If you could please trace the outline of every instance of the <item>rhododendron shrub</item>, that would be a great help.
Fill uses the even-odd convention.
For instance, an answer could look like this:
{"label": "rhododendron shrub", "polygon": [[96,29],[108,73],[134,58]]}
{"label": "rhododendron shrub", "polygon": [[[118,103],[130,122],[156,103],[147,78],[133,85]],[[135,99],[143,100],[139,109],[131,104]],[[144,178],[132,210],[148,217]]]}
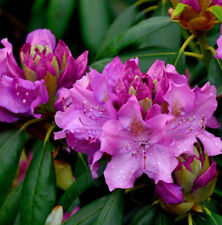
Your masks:
{"label": "rhododendron shrub", "polygon": [[[15,4],[10,5],[9,1],[0,1],[0,15],[3,20],[0,53],[0,225],[71,225],[75,224],[110,225],[140,225],[144,224],[161,225],[199,225],[222,224],[222,184],[221,180],[222,150],[222,109],[222,43],[221,36],[222,4],[221,0],[183,0],[159,1],[133,0],[107,1],[92,0],[70,1],[55,0],[47,2],[33,1],[29,3],[21,1],[21,9],[11,11]],[[33,4],[31,12],[29,4]]]}

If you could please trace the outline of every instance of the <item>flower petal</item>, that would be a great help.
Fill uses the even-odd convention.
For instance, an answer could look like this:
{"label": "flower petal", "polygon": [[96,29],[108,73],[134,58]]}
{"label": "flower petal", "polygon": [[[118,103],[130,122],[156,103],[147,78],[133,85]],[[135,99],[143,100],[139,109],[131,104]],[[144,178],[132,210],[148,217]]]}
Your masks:
{"label": "flower petal", "polygon": [[168,183],[161,181],[159,183],[155,185],[156,191],[157,193],[166,204],[178,204],[184,202],[184,199],[182,189],[181,187],[173,183]]}
{"label": "flower petal", "polygon": [[222,153],[222,143],[221,138],[217,137],[216,137],[212,134],[206,131],[202,131],[204,132],[200,135],[198,137],[204,146],[205,151],[206,151],[209,156],[214,156]]}
{"label": "flower petal", "polygon": [[141,176],[143,172],[140,164],[142,160],[140,154],[134,155],[133,155],[129,152],[119,152],[113,156],[110,162],[108,163],[106,168],[104,172],[105,179],[110,191],[112,191],[117,188],[121,188],[125,189],[133,187],[135,181],[137,177]]}
{"label": "flower petal", "polygon": [[52,34],[50,30],[46,29],[38,29],[34,31],[33,31],[27,35],[26,42],[26,43],[30,43],[33,47],[36,43],[38,45],[42,45],[44,48],[47,44],[51,50],[54,50],[56,44],[56,40],[54,35]]}

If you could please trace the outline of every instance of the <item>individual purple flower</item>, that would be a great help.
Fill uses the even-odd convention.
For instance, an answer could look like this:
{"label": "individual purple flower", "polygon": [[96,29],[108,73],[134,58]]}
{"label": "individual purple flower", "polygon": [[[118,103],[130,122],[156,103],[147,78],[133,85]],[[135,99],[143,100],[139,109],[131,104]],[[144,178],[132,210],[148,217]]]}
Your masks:
{"label": "individual purple flower", "polygon": [[216,163],[210,158],[202,152],[200,145],[197,145],[197,149],[195,146],[194,149],[195,155],[191,156],[186,154],[181,155],[178,159],[179,159],[179,163],[173,174],[175,179],[174,178],[174,183],[168,183],[161,180],[156,186],[156,191],[161,201],[161,206],[169,212],[177,214],[183,214],[190,210],[195,204],[198,204],[208,199],[211,194],[213,193],[216,181]]}
{"label": "individual purple flower", "polygon": [[161,114],[158,115],[149,120],[144,121],[141,112],[141,107],[135,96],[132,96],[120,109],[118,112],[118,120],[108,120],[103,126],[103,131],[100,139],[101,141],[101,146],[100,151],[112,155],[112,160],[108,163],[104,173],[105,179],[110,191],[114,190],[116,188],[124,188],[124,189],[133,187],[135,179],[145,173],[157,183],[159,180],[163,180],[167,182],[172,182],[171,174],[177,165],[177,160],[168,150],[168,146],[162,145],[160,141],[164,135],[163,130],[166,122],[170,116]]}
{"label": "individual purple flower", "polygon": [[166,128],[169,141],[171,138],[171,143],[170,147],[176,156],[186,153],[193,154],[193,145],[197,140],[197,138],[202,142],[209,156],[221,154],[222,148],[222,144],[221,139],[206,131],[205,128],[207,126],[213,128],[217,128],[220,126],[213,115],[215,111],[217,106],[216,95],[216,88],[208,83],[206,83],[204,87],[200,88],[196,86],[192,91],[187,84],[182,84],[180,85],[176,84],[171,81],[170,87],[164,96],[165,101],[167,102],[169,106],[168,109],[170,114],[174,116],[172,120],[167,122]]}
{"label": "individual purple flower", "polygon": [[0,49],[0,86],[2,87],[0,93],[3,100],[0,104],[0,122],[13,122],[24,116],[32,115],[39,119],[40,114],[34,113],[35,108],[41,104],[46,104],[47,102],[51,111],[55,100],[57,90],[62,87],[69,88],[76,80],[81,78],[86,71],[87,67],[87,51],[76,59],[73,58],[68,48],[61,39],[55,49],[55,43],[56,43],[54,35],[48,29],[40,29],[32,32],[27,36],[26,42],[23,46],[20,53],[20,58],[23,69],[19,68],[13,55],[12,46],[7,39],[3,39],[1,42],[5,48]]}
{"label": "individual purple flower", "polygon": [[220,36],[217,40],[217,44],[218,48],[217,47],[216,53],[217,53],[215,57],[221,59],[222,59],[222,24],[221,26]]}

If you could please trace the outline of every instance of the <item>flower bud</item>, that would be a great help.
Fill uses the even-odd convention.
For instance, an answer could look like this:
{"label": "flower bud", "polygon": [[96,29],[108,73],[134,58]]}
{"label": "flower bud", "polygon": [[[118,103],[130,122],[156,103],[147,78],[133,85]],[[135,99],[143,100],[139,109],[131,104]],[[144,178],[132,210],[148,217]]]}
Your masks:
{"label": "flower bud", "polygon": [[166,211],[177,214],[183,214],[187,212],[191,209],[195,209],[198,204],[208,199],[212,194],[214,190],[216,182],[216,163],[212,159],[207,156],[207,154],[203,155],[200,146],[196,146],[198,148],[194,147],[194,155],[192,156],[184,154],[178,158],[179,162],[177,167],[173,173],[174,178],[174,183],[168,183],[161,181],[156,185],[156,191],[161,201],[161,205]]}

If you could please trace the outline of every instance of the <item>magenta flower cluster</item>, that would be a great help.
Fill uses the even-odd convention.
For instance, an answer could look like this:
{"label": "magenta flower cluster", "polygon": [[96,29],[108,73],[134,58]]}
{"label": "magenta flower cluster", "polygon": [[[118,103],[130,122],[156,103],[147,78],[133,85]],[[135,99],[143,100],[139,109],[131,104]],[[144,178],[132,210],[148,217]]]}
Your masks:
{"label": "magenta flower cluster", "polygon": [[117,56],[113,61],[106,66],[101,74],[92,69],[81,79],[75,83],[71,89],[64,89],[60,93],[59,99],[65,99],[64,104],[56,114],[55,118],[56,124],[63,130],[55,133],[55,139],[67,138],[67,143],[72,149],[89,155],[89,163],[93,176],[96,177],[99,166],[98,161],[104,155],[110,155],[110,160],[104,172],[105,179],[110,191],[119,188],[130,188],[134,186],[134,181],[144,173],[156,183],[163,181],[167,183],[173,183],[171,174],[178,165],[177,157],[185,153],[194,156],[193,146],[199,138],[209,156],[220,155],[222,148],[221,139],[206,131],[206,126],[216,128],[220,126],[213,114],[217,107],[216,94],[216,88],[207,82],[202,88],[196,87],[191,89],[185,76],[178,74],[172,65],[165,66],[163,61],[157,60],[146,73],[142,73],[138,66],[138,59],[132,59],[123,64]]}
{"label": "magenta flower cluster", "polygon": [[70,88],[69,87],[86,72],[88,60],[87,58],[88,52],[86,51],[76,59],[73,58],[68,48],[64,42],[60,40],[55,49],[56,42],[55,37],[48,29],[40,29],[29,33],[26,39],[26,43],[22,47],[20,53],[20,59],[23,70],[18,66],[13,55],[12,45],[8,42],[7,38],[0,40],[4,47],[5,48],[0,49],[0,94],[1,98],[0,105],[0,122],[13,122],[22,117],[32,115],[39,119],[41,115],[34,112],[35,108],[41,104],[47,104],[50,99],[52,102],[54,97],[55,99],[57,89],[64,87]]}
{"label": "magenta flower cluster", "polygon": [[201,141],[208,156],[221,155],[222,145],[221,139],[206,131],[205,127],[218,128],[219,124],[213,115],[217,107],[216,94],[216,88],[207,82],[201,89],[197,86],[191,90],[186,76],[178,74],[173,65],[164,65],[163,61],[157,60],[145,74],[141,72],[138,65],[138,59],[131,59],[124,63],[117,57],[105,67],[102,74],[93,69],[86,73],[87,69],[87,50],[75,60],[65,43],[61,41],[56,45],[55,36],[48,30],[44,29],[35,31],[29,34],[20,52],[20,58],[22,69],[17,65],[12,52],[12,45],[5,39],[1,40],[4,48],[0,50],[0,122],[13,122],[22,117],[32,115],[37,118],[42,115],[34,112],[41,106],[53,103],[55,112],[55,122],[61,130],[55,133],[55,139],[66,138],[68,146],[76,151],[88,154],[88,161],[94,178],[96,177],[99,166],[99,160],[105,155],[111,157],[104,171],[105,179],[110,191],[120,187],[124,189],[133,187],[135,180],[144,173],[156,183],[160,182],[173,183],[172,173],[178,166],[178,157],[183,154],[194,155],[193,147],[196,142]]}

